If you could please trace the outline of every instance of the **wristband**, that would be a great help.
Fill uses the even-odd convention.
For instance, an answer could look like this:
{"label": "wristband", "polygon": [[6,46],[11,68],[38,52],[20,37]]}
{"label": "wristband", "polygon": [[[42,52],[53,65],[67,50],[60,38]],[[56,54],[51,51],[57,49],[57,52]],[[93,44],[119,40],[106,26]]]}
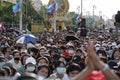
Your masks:
{"label": "wristband", "polygon": [[108,68],[109,70],[109,66],[106,64],[104,64],[104,66],[102,70],[101,71],[103,72],[107,70]]}

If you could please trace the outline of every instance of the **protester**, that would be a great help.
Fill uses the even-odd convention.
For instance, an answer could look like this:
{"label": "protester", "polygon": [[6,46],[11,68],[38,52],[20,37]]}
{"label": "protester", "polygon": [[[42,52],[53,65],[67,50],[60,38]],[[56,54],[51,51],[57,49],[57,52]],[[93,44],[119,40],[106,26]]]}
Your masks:
{"label": "protester", "polygon": [[58,61],[54,64],[55,68],[55,72],[54,73],[50,75],[49,79],[58,79],[65,80],[69,80],[69,78],[67,74],[66,73],[66,67],[64,63],[65,62]]}
{"label": "protester", "polygon": [[18,50],[14,50],[12,54],[13,54],[13,59],[9,61],[10,63],[18,69],[19,68],[22,66],[21,63],[20,58],[21,60],[21,55],[19,51]]}
{"label": "protester", "polygon": [[36,62],[36,60],[32,57],[28,57],[30,58],[27,58],[25,63],[24,72],[26,74],[31,73],[35,73],[36,74],[37,67]]}
{"label": "protester", "polygon": [[[9,31],[6,33],[1,33],[0,36],[0,76],[7,77],[9,76],[14,78],[15,79],[18,77],[22,80],[21,78],[30,77],[27,79],[38,79],[38,76],[43,75],[41,76],[48,80],[53,79],[70,80],[93,80],[91,79],[96,78],[98,80],[98,78],[105,80],[118,80],[114,74],[114,73],[118,75],[119,77],[120,71],[120,60],[119,56],[120,46],[119,35],[116,39],[113,34],[110,35],[104,31],[91,30],[89,35],[86,35],[86,38],[85,36],[83,41],[83,38],[82,40],[80,34],[76,33],[76,29],[72,28],[68,30],[62,31],[55,33],[44,32],[42,33],[30,33],[34,35],[38,38],[38,42],[29,42],[25,44],[22,44],[16,43],[16,37],[22,34],[17,31],[16,33],[16,29],[13,28],[12,31],[8,29],[5,31]],[[104,70],[105,64],[109,64],[108,65],[110,68]],[[31,78],[29,74],[30,73],[31,73],[35,75],[35,76]],[[90,40],[94,40],[94,46],[91,42],[87,42]],[[94,76],[98,74],[97,78]],[[109,72],[112,70],[113,73]],[[74,39],[69,38],[71,37],[74,38]]]}
{"label": "protester", "polygon": [[50,72],[49,67],[45,65],[42,65],[38,67],[37,72],[38,77],[40,77],[44,79],[48,78],[50,76]]}
{"label": "protester", "polygon": [[73,80],[74,77],[79,74],[82,70],[81,66],[75,63],[72,63],[68,65],[67,68],[66,72],[68,75],[70,80]]}
{"label": "protester", "polygon": [[[106,79],[109,80],[119,80],[119,78],[112,72],[111,71],[107,64],[105,64],[102,62],[100,60],[96,54],[94,48],[94,43],[93,42],[89,42],[87,47],[88,57],[88,65],[80,74],[79,72],[79,76],[78,74],[74,79],[77,80],[86,80],[88,78],[92,71],[95,71],[93,70],[97,69],[101,70],[105,77],[104,80],[106,80]],[[100,77],[95,77],[98,78],[99,80],[99,78]],[[104,79],[100,79],[101,80],[102,80]],[[93,79],[95,80],[95,78]],[[89,78],[88,80],[90,80]]]}
{"label": "protester", "polygon": [[38,63],[37,62],[38,67],[44,65],[49,66],[49,63],[48,58],[44,57],[40,57],[40,59],[39,57],[37,61]]}

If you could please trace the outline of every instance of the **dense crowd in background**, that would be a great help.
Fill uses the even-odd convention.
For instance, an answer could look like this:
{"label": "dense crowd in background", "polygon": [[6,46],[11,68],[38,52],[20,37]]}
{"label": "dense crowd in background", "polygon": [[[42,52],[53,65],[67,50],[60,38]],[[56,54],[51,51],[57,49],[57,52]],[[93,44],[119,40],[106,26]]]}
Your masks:
{"label": "dense crowd in background", "polygon": [[[117,74],[120,78],[120,36],[115,36],[113,31],[107,30],[103,30],[99,31],[99,30],[90,29],[88,30],[84,33],[85,30],[81,31],[78,31],[78,28],[71,28],[67,30],[63,31],[58,31],[54,33],[45,32],[43,33],[31,33],[34,35],[38,38],[38,41],[34,43],[30,42],[26,44],[20,44],[16,43],[16,37],[22,34],[17,28],[7,28],[5,27],[4,29],[0,31],[0,77],[7,78],[11,78],[14,80],[21,80],[26,78],[26,80],[35,80],[35,76],[50,80],[60,79],[61,80],[70,80],[78,74],[83,70],[85,69],[87,62],[87,58],[86,60],[87,54],[86,47],[88,43],[88,40],[94,40],[95,49],[96,53],[103,62],[109,65],[113,73]],[[56,74],[65,74],[62,77]],[[32,73],[32,77],[27,75],[31,75],[31,74],[28,73]],[[72,36],[72,38],[68,37]]]}

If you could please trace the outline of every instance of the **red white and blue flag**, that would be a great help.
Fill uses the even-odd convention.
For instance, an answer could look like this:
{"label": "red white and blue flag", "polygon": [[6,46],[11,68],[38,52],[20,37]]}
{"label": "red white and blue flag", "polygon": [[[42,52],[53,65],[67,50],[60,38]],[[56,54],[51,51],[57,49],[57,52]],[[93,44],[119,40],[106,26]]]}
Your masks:
{"label": "red white and blue flag", "polygon": [[76,18],[76,24],[78,24],[81,20],[81,14],[79,14]]}
{"label": "red white and blue flag", "polygon": [[55,2],[51,4],[47,7],[47,13],[53,15],[55,11],[59,10],[58,9],[58,5],[57,2]]}

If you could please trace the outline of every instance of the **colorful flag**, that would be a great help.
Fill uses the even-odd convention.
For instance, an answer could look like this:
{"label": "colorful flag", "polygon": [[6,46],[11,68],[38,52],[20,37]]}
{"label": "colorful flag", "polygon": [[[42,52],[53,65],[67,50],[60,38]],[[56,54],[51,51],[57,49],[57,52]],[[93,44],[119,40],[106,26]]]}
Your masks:
{"label": "colorful flag", "polygon": [[19,0],[17,4],[12,7],[13,13],[15,13],[16,15],[16,13],[21,11],[21,0]]}
{"label": "colorful flag", "polygon": [[55,9],[55,3],[51,4],[47,7],[47,12],[50,13],[54,11]]}
{"label": "colorful flag", "polygon": [[79,23],[81,18],[81,14],[77,16],[76,19],[76,24],[78,24]]}

